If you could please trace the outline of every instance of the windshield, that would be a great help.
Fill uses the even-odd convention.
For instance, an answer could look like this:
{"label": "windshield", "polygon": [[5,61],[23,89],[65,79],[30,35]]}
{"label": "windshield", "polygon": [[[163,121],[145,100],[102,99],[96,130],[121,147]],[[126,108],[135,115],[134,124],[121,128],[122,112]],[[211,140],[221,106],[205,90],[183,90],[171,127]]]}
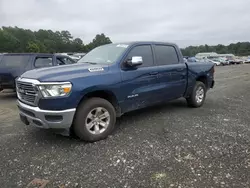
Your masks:
{"label": "windshield", "polygon": [[11,67],[24,67],[27,63],[29,61],[30,55],[3,55],[0,62],[0,66]]}
{"label": "windshield", "polygon": [[113,44],[107,44],[109,45],[104,45],[96,48],[91,51],[88,53],[77,62],[80,63],[86,63],[103,64],[110,64],[115,63],[115,62],[119,57],[126,49],[128,46],[129,45]]}

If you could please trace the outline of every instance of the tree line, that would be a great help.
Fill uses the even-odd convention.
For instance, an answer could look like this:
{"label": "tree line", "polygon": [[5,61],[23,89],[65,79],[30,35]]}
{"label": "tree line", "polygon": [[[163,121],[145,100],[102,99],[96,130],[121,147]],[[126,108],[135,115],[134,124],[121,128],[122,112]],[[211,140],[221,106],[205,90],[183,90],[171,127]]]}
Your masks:
{"label": "tree line", "polygon": [[0,52],[7,52],[11,53],[26,52],[57,53],[64,52],[87,52],[96,47],[105,44],[112,43],[109,37],[105,36],[106,35],[102,33],[96,35],[94,39],[88,44],[84,44],[80,38],[74,38],[69,31],[57,31],[53,32],[52,30],[45,30],[41,29],[37,31],[32,31],[28,29],[24,29],[16,27],[2,27],[0,30]]}
{"label": "tree line", "polygon": [[239,42],[237,43],[228,45],[224,45],[220,44],[213,46],[206,45],[194,46],[190,46],[186,48],[182,49],[181,49],[184,56],[194,56],[198,53],[205,52],[215,52],[221,54],[233,54],[239,56],[249,56],[250,54],[250,42]]}
{"label": "tree line", "polygon": [[[109,37],[102,33],[96,35],[94,39],[88,44],[84,44],[80,38],[74,38],[69,31],[59,31],[45,30],[41,29],[37,31],[31,31],[30,29],[26,29],[15,27],[2,27],[0,30],[0,52],[34,52],[49,53],[72,52],[87,52],[96,47],[105,44],[113,43],[112,42]],[[181,49],[184,56],[194,56],[198,53],[205,52],[230,53],[241,56],[246,56],[250,55],[250,42],[237,42],[239,43],[231,44],[226,46],[221,44],[213,46],[206,45],[194,46],[190,46],[186,48]]]}

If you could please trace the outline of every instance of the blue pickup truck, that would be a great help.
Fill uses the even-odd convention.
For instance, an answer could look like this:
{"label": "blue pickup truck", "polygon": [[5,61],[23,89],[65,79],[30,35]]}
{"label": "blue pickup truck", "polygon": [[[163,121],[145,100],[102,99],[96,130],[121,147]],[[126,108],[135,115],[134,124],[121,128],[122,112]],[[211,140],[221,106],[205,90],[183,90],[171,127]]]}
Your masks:
{"label": "blue pickup truck", "polygon": [[81,139],[86,141],[93,142],[103,139],[110,135],[115,126],[116,118],[125,113],[153,105],[159,103],[176,99],[183,97],[187,99],[187,104],[192,107],[199,107],[203,105],[208,90],[214,86],[214,64],[210,63],[184,63],[181,52],[177,45],[171,43],[153,42],[132,42],[130,43],[110,44],[101,46],[94,49],[88,53],[74,65],[67,65],[58,67],[44,68],[28,71],[20,76],[16,81],[19,111],[21,120],[27,125],[31,124],[39,128],[63,130],[68,130],[68,133],[73,133]]}
{"label": "blue pickup truck", "polygon": [[15,84],[15,79],[25,72],[29,70],[45,67],[48,67],[60,65],[64,65],[76,63],[74,60],[69,57],[65,55],[50,54],[38,53],[8,53],[0,55],[0,91],[4,89],[16,89]]}

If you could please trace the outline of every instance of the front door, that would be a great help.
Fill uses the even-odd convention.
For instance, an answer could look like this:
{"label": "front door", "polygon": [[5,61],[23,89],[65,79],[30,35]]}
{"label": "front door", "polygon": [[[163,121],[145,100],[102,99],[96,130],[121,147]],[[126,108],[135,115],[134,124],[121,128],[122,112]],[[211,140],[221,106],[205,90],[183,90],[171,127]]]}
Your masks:
{"label": "front door", "polygon": [[132,48],[125,59],[125,60],[130,59],[134,56],[141,56],[143,60],[143,64],[136,67],[127,67],[125,62],[123,63],[121,73],[122,81],[120,89],[120,94],[122,97],[122,104],[121,102],[122,111],[125,112],[141,108],[153,103],[157,101],[156,93],[157,89],[157,77],[158,75],[157,68],[154,63],[153,53],[152,52],[152,48],[150,44],[146,44],[142,45],[136,46]]}

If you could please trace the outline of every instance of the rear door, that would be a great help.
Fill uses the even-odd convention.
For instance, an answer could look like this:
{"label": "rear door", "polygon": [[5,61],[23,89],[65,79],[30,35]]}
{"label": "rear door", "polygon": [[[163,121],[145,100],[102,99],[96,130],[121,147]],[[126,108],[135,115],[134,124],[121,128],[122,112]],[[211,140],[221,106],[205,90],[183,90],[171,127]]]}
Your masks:
{"label": "rear door", "polygon": [[155,44],[154,48],[156,63],[159,68],[159,73],[158,77],[160,86],[159,92],[161,93],[161,97],[164,99],[168,100],[177,98],[182,97],[186,90],[187,78],[187,71],[186,64],[178,57],[177,50],[175,46],[162,44]]}
{"label": "rear door", "polygon": [[125,61],[132,58],[134,56],[141,56],[143,60],[143,64],[137,67],[131,68],[133,67],[126,67],[126,62],[122,63],[121,72],[122,81],[120,89],[120,94],[122,101],[121,105],[124,112],[129,111],[141,108],[153,103],[158,99],[155,96],[155,90],[157,90],[157,68],[154,63],[152,48],[150,44],[144,44],[142,45],[134,46],[129,52],[126,57]]}

